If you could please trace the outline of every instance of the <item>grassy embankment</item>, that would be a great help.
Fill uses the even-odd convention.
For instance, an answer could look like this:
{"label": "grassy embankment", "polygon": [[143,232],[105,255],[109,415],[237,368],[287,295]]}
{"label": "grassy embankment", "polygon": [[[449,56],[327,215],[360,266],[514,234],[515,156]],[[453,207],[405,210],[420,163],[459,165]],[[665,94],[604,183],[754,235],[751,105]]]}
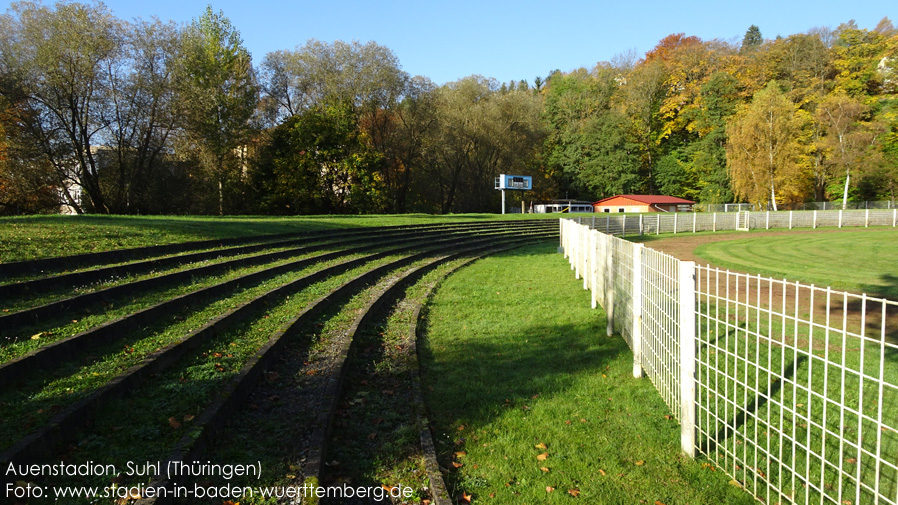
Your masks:
{"label": "grassy embankment", "polygon": [[543,218],[557,219],[558,215],[546,214],[468,214],[446,215],[406,214],[402,215],[327,216],[295,216],[279,218],[255,216],[204,217],[200,216],[105,216],[99,215],[77,216],[36,216],[0,218],[0,262],[8,262],[179,242],[257,235],[315,231],[328,229],[446,223],[469,221],[504,220]]}

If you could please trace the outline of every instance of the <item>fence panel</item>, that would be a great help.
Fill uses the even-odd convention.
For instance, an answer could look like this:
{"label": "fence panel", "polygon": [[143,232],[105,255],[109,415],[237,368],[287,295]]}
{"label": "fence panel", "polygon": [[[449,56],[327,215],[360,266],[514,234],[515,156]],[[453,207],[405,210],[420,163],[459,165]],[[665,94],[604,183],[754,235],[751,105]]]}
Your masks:
{"label": "fence panel", "polygon": [[633,299],[633,254],[634,244],[612,236],[610,243],[613,250],[613,269],[614,275],[612,279],[614,291],[613,295],[614,305],[613,320],[614,328],[627,342],[632,350]]}
{"label": "fence panel", "polygon": [[785,281],[698,267],[697,299],[699,348],[697,355],[697,398],[700,451],[714,459],[747,490],[765,502],[820,503],[898,503],[898,345],[898,303]]}
{"label": "fence panel", "polygon": [[[587,262],[581,269],[597,303],[605,307],[609,320],[609,334],[615,329],[634,350],[634,376],[644,371],[680,423],[684,453],[703,452],[758,499],[767,503],[898,504],[898,302],[695,265],[600,232],[563,220],[561,242],[572,264]],[[830,225],[820,214],[806,213],[749,213],[749,222],[773,227],[793,224]],[[893,225],[898,218],[894,210],[841,211],[842,226]],[[674,227],[674,215],[661,215],[642,222],[644,232],[653,225]],[[689,230],[709,224],[694,217],[688,220]],[[719,226],[738,223],[730,213]],[[694,283],[694,293],[684,289]],[[613,218],[604,223],[611,230]]]}
{"label": "fence panel", "polygon": [[671,256],[647,248],[643,251],[642,276],[642,332],[642,365],[646,376],[651,380],[674,415],[679,419],[680,392],[679,385],[679,356],[678,321],[679,315],[677,277],[677,260]]}

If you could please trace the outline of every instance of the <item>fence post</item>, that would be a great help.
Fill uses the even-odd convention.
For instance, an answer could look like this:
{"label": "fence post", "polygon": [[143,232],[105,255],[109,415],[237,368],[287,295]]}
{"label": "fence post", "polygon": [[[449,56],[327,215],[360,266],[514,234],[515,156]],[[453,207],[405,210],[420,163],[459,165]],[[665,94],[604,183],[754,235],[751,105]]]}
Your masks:
{"label": "fence post", "polygon": [[612,336],[614,332],[613,318],[614,306],[614,301],[613,296],[614,292],[613,261],[613,235],[605,235],[605,294],[605,310],[607,321],[606,331],[608,336]]}
{"label": "fence post", "polygon": [[766,214],[765,229],[768,230],[769,230],[769,222],[770,212],[769,210],[765,212],[767,213]]}
{"label": "fence post", "polygon": [[559,219],[559,247],[563,253],[565,257],[567,256],[566,251],[564,251],[565,242],[564,237],[565,239],[565,227],[563,219]]}
{"label": "fence post", "polygon": [[716,212],[713,213],[712,226],[712,231],[715,232],[716,232],[717,214]]}
{"label": "fence post", "polygon": [[697,215],[693,210],[693,223],[692,232],[695,233],[696,233],[696,225]]}
{"label": "fence post", "polygon": [[678,213],[674,213],[674,234],[676,234],[678,229]]}
{"label": "fence post", "polygon": [[868,227],[869,227],[869,209],[866,209],[865,212],[865,228]]}
{"label": "fence post", "polygon": [[572,261],[573,269],[575,273],[575,280],[580,279],[580,249],[582,245],[581,237],[582,238],[581,228],[578,224],[574,229],[573,237],[575,237],[575,242],[572,247],[572,253],[571,257]]}
{"label": "fence post", "polygon": [[893,227],[896,227],[896,224],[898,224],[898,209],[893,209]]}
{"label": "fence post", "polygon": [[590,243],[590,251],[593,259],[592,263],[591,280],[592,287],[591,292],[591,307],[596,310],[598,298],[597,294],[598,286],[598,270],[600,267],[600,257],[598,249],[601,238],[600,233],[595,230],[591,230],[590,233],[592,239]]}
{"label": "fence post", "polygon": [[596,221],[596,217],[594,214],[592,217],[592,224],[591,228],[594,229],[595,229]]}
{"label": "fence post", "polygon": [[643,236],[644,232],[644,215],[640,213],[639,218],[639,236]]}
{"label": "fence post", "polygon": [[658,212],[657,216],[656,235],[660,234],[661,224],[661,214],[659,213]]}
{"label": "fence post", "polygon": [[813,224],[812,228],[815,229],[816,229],[817,225],[817,210],[814,210],[813,213]]}
{"label": "fence post", "polygon": [[592,248],[588,246],[592,243],[592,230],[588,228],[583,230],[583,289],[589,289],[589,282],[592,277],[591,273],[593,256],[591,252]]}
{"label": "fence post", "polygon": [[610,234],[610,213],[607,213],[606,216],[606,234]]}
{"label": "fence post", "polygon": [[626,236],[626,216],[625,213],[622,217],[622,231],[621,236],[624,237]]}
{"label": "fence post", "polygon": [[842,226],[843,218],[842,220],[843,214],[843,210],[841,209],[839,209],[838,213],[839,219],[838,228],[841,228]]}
{"label": "fence post", "polygon": [[791,230],[792,228],[793,216],[793,212],[791,209],[789,212],[789,224],[788,229]]}
{"label": "fence post", "polygon": [[695,458],[695,367],[696,345],[696,298],[695,263],[691,261],[678,261],[679,311],[680,401],[681,447],[684,453],[691,458]]}
{"label": "fence post", "polygon": [[642,339],[641,334],[642,312],[642,257],[644,250],[644,244],[634,244],[633,255],[633,263],[632,267],[633,273],[632,305],[633,315],[633,325],[631,333],[632,337],[633,365],[633,376],[636,378],[642,378]]}

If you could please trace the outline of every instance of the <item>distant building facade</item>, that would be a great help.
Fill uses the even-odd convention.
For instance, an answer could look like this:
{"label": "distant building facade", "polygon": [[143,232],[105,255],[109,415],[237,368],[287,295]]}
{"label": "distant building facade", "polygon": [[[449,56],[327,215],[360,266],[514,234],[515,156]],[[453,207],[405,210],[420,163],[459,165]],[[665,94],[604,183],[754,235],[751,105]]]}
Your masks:
{"label": "distant building facade", "polygon": [[587,201],[569,200],[550,200],[552,201],[532,205],[531,213],[592,213],[594,210],[592,203]]}
{"label": "distant building facade", "polygon": [[695,202],[681,198],[661,195],[617,195],[591,203],[595,212],[616,213],[680,212],[692,212]]}

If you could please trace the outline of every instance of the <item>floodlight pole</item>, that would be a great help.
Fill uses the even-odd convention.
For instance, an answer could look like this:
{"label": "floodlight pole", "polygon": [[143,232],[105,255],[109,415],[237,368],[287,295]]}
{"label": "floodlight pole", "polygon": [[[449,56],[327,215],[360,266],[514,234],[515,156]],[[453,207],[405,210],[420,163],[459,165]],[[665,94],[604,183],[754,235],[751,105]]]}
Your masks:
{"label": "floodlight pole", "polygon": [[505,190],[506,189],[501,189],[502,199],[502,209],[501,214],[505,215],[506,211]]}

